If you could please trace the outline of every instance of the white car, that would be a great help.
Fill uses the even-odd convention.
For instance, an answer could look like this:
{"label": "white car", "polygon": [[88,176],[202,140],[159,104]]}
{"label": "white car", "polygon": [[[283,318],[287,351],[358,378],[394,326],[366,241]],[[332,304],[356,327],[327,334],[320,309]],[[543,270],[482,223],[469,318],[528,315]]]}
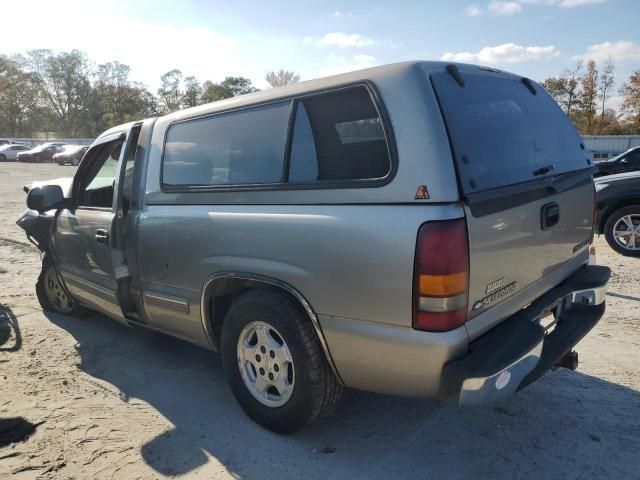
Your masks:
{"label": "white car", "polygon": [[8,144],[4,145],[0,145],[0,161],[17,161],[17,157],[18,153],[26,151],[31,148],[27,146],[22,144]]}

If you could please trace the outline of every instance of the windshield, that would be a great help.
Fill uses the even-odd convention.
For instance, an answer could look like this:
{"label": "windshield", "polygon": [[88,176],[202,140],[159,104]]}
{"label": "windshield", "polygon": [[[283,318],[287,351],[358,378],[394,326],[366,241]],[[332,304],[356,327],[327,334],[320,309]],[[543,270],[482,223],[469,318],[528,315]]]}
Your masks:
{"label": "windshield", "polygon": [[586,152],[580,148],[580,140],[573,126],[551,97],[538,85],[532,83],[535,95],[517,78],[479,71],[462,73],[465,83],[464,87],[459,86],[451,75],[443,72],[432,75],[432,80],[447,126],[461,184],[464,193],[471,193],[527,181],[547,176],[588,168]]}

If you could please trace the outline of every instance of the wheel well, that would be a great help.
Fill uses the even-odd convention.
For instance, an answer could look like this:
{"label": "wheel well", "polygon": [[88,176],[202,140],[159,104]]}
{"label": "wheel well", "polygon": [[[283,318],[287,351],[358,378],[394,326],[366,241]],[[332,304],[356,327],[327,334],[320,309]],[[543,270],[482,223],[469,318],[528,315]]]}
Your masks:
{"label": "wheel well", "polygon": [[618,210],[624,207],[638,205],[636,206],[640,206],[640,199],[634,198],[628,199],[621,200],[613,204],[606,208],[600,220],[598,227],[598,232],[604,233],[604,228],[609,217]]}
{"label": "wheel well", "polygon": [[231,276],[224,276],[210,280],[205,286],[202,303],[203,307],[202,313],[204,324],[214,348],[219,350],[222,326],[227,313],[235,300],[243,294],[253,289],[267,289],[278,293],[290,299],[300,310],[305,315],[313,314],[308,306],[303,306],[299,298],[295,296],[286,288],[268,279],[246,278]]}

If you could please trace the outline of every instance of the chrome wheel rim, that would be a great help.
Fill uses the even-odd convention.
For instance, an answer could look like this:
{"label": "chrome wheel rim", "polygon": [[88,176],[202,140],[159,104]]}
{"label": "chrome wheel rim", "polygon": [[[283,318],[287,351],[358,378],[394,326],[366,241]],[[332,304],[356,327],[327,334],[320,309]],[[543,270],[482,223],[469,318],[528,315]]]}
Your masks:
{"label": "chrome wheel rim", "polygon": [[640,250],[640,214],[629,214],[631,215],[626,215],[617,220],[613,227],[613,236],[616,243],[624,249],[634,251]]}
{"label": "chrome wheel rim", "polygon": [[58,313],[67,314],[71,312],[74,306],[73,302],[62,287],[58,277],[53,267],[49,267],[45,273],[44,284],[45,294],[47,299]]}
{"label": "chrome wheel rim", "polygon": [[238,366],[243,382],[250,393],[262,404],[271,407],[280,407],[288,401],[294,389],[295,377],[293,358],[283,336],[272,326],[264,322],[256,321],[246,325],[240,333],[237,346],[237,358]]}

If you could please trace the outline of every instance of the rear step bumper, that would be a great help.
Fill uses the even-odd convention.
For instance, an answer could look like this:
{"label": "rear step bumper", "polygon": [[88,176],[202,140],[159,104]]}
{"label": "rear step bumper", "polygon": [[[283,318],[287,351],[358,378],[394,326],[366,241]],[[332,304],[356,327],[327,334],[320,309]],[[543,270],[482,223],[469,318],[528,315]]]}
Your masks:
{"label": "rear step bumper", "polygon": [[[610,268],[594,265],[581,268],[562,283],[545,294],[528,306],[471,343],[466,355],[444,365],[439,397],[444,401],[454,401],[462,405],[471,405],[495,401],[507,396],[535,381],[556,364],[597,324],[605,310],[605,299],[610,272]],[[550,312],[555,312],[556,320],[553,330],[546,330],[539,321]]]}

